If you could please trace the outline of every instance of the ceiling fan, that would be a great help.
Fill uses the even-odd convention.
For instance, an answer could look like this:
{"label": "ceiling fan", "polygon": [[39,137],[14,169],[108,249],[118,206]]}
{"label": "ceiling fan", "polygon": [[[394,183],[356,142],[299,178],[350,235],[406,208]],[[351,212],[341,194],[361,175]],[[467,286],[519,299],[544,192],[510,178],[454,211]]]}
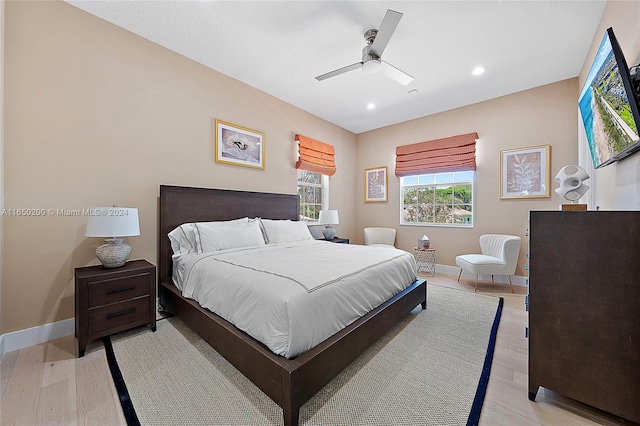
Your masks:
{"label": "ceiling fan", "polygon": [[379,29],[371,29],[365,32],[364,37],[367,43],[362,52],[362,61],[335,70],[315,77],[319,81],[342,74],[355,69],[362,69],[363,72],[370,74],[376,73],[379,71],[403,85],[408,85],[414,78],[384,61],[382,61],[381,56],[398,24],[403,14],[389,9],[387,11]]}

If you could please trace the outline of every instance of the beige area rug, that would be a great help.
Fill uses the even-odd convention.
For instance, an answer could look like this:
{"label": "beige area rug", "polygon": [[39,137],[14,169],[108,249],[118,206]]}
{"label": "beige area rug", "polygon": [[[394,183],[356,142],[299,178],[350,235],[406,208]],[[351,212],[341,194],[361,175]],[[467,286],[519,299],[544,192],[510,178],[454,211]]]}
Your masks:
{"label": "beige area rug", "polygon": [[[429,285],[427,311],[416,309],[402,322],[384,336],[301,408],[300,423],[310,425],[453,425],[477,424],[489,375],[495,337],[503,299],[468,292]],[[129,424],[158,425],[282,425],[282,410],[261,391],[177,318],[159,320],[155,334],[145,327],[111,336],[112,345],[107,344],[108,353],[111,346],[122,378],[112,369],[116,386],[122,388],[121,401]]]}

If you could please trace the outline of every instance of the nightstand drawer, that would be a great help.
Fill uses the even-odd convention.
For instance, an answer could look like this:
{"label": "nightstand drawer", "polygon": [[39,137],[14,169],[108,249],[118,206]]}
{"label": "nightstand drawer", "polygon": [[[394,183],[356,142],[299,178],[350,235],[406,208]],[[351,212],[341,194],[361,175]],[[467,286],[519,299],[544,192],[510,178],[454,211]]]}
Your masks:
{"label": "nightstand drawer", "polygon": [[124,266],[117,268],[106,268],[101,265],[88,266],[75,269],[75,328],[78,344],[78,356],[83,357],[89,341],[145,324],[150,324],[152,332],[156,330],[156,267],[145,260],[128,261]]}
{"label": "nightstand drawer", "polygon": [[142,296],[149,295],[150,291],[149,286],[149,272],[130,276],[131,277],[103,280],[90,282],[87,287],[88,303],[89,308],[126,300]]}
{"label": "nightstand drawer", "polygon": [[89,309],[88,316],[89,329],[88,333],[91,334],[128,323],[143,319],[148,318],[150,314],[150,307],[149,296],[147,296],[115,304],[103,306],[97,308]]}

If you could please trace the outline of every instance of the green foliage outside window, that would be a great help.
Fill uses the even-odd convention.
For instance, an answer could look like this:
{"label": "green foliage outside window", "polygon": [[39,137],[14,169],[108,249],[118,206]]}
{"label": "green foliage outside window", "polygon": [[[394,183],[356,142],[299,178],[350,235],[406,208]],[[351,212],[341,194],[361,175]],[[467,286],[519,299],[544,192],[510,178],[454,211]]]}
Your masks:
{"label": "green foliage outside window", "polygon": [[313,221],[317,221],[319,217],[319,213],[322,208],[322,174],[302,170],[298,172],[298,194],[300,197],[300,220]]}
{"label": "green foliage outside window", "polygon": [[[401,224],[413,224],[434,225],[441,224],[473,227],[473,172],[458,172],[452,173],[403,177],[401,182],[402,200],[402,213]],[[434,182],[427,184],[423,184],[419,182]],[[444,183],[443,180],[450,180]]]}

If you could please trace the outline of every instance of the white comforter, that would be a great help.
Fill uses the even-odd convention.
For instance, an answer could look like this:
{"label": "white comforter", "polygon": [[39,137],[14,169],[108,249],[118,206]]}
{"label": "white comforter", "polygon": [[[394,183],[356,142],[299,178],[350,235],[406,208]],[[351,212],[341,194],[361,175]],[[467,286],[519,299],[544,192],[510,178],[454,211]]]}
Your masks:
{"label": "white comforter", "polygon": [[302,242],[278,244],[197,254],[185,254],[174,258],[174,282],[185,297],[196,300],[202,306],[219,315],[267,346],[276,354],[292,358],[308,350],[409,286],[416,280],[416,265],[412,254],[391,247],[365,246],[332,243],[323,241],[300,241]]}

